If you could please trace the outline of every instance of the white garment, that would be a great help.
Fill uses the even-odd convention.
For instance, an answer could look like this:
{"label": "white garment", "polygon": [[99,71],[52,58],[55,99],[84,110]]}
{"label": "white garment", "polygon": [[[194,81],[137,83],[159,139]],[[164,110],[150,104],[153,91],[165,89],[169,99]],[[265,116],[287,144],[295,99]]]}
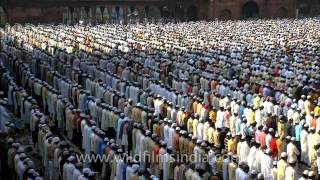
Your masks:
{"label": "white garment", "polygon": [[271,157],[267,155],[264,155],[262,160],[261,163],[261,173],[264,175],[264,179],[267,180],[272,180],[272,167],[273,161]]}
{"label": "white garment", "polygon": [[141,139],[143,135],[142,134],[140,131],[140,130],[135,134],[136,138],[135,151],[135,155],[140,155],[140,154],[142,150],[142,148],[141,150],[142,146],[141,141],[142,143]]}
{"label": "white garment", "polygon": [[262,114],[261,116],[261,110],[259,109],[258,108],[255,112],[255,120],[257,124],[256,127],[260,126],[262,123],[261,121],[262,117],[261,118]]}
{"label": "white garment", "polygon": [[250,151],[247,159],[248,165],[251,171],[252,170],[257,170],[258,172],[259,164],[258,166],[257,155],[257,148],[254,146],[250,148]]}
{"label": "white garment", "polygon": [[228,171],[228,166],[230,162],[229,159],[225,159],[223,160],[222,169],[223,179],[228,179],[228,174],[229,176]]}
{"label": "white garment", "polygon": [[73,176],[72,180],[73,179],[74,180],[78,180],[78,177],[81,176],[81,172],[77,169],[74,169],[72,177]]}
{"label": "white garment", "polygon": [[285,171],[285,180],[296,180],[297,176],[297,174],[295,170],[292,166],[288,166]]}
{"label": "white garment", "polygon": [[194,172],[191,177],[191,180],[202,180],[202,178],[200,177],[198,172]]}
{"label": "white garment", "polygon": [[235,173],[236,177],[236,180],[248,180],[249,177],[250,176],[241,169],[239,168],[236,169],[236,175]]}
{"label": "white garment", "polygon": [[0,106],[0,131],[6,131],[5,125],[8,120],[9,122],[10,118],[9,113],[7,111],[3,106]]}
{"label": "white garment", "polygon": [[200,162],[201,158],[201,154],[202,150],[201,149],[197,144],[194,148],[194,153],[195,161],[195,165],[196,167],[200,167],[201,165],[201,160]]}
{"label": "white garment", "polygon": [[170,157],[168,156],[171,156],[167,153],[166,152],[163,156],[163,160],[164,160],[162,164],[163,166],[163,180],[168,180],[169,178],[169,167],[170,169],[169,165],[169,161],[168,163]]}
{"label": "white garment", "polygon": [[256,160],[259,168],[258,169],[261,173],[261,164],[264,163],[264,157],[265,155],[261,149],[258,149],[256,153]]}
{"label": "white garment", "polygon": [[115,180],[123,180],[124,176],[123,178],[123,173],[124,161],[122,160],[118,160],[117,163],[117,168],[116,173]]}
{"label": "white garment", "polygon": [[203,140],[203,130],[204,124],[202,123],[198,123],[197,130],[197,139],[199,140]]}
{"label": "white garment", "polygon": [[220,110],[218,110],[217,113],[217,119],[215,124],[216,128],[223,128],[224,126],[223,112]]}
{"label": "white garment", "polygon": [[87,178],[82,175],[80,175],[77,180],[88,180],[88,178]]}
{"label": "white garment", "polygon": [[67,180],[67,176],[68,172],[67,169],[69,168],[67,168],[69,163],[67,162],[65,163],[64,163],[63,167],[63,171],[62,180]]}
{"label": "white garment", "polygon": [[174,128],[172,127],[170,127],[168,131],[169,131],[169,134],[167,143],[168,145],[166,146],[171,147],[173,146],[173,136],[175,132]]}
{"label": "white garment", "polygon": [[309,162],[308,157],[308,132],[306,130],[302,130],[300,134],[300,138],[301,152],[301,161],[305,163],[308,163]]}
{"label": "white garment", "polygon": [[247,142],[242,142],[240,146],[240,151],[239,162],[247,162],[249,153],[250,152],[250,148]]}
{"label": "white garment", "polygon": [[165,125],[163,129],[165,130],[163,130],[164,132],[164,142],[165,140],[167,144],[169,140],[169,131],[170,127],[167,125]]}
{"label": "white garment", "polygon": [[17,171],[16,172],[18,176],[18,180],[23,180],[23,175],[26,169],[26,167],[23,162],[24,161],[19,161],[18,164],[17,169],[16,167]]}
{"label": "white garment", "polygon": [[76,166],[72,163],[69,163],[67,166],[67,170],[66,168],[67,174],[67,180],[73,180],[73,174],[75,167]]}
{"label": "white garment", "polygon": [[270,149],[270,142],[272,139],[272,135],[269,133],[268,133],[265,138],[265,142],[268,149]]}
{"label": "white garment", "polygon": [[292,160],[296,161],[297,159],[297,157],[300,153],[296,146],[291,142],[287,145],[287,147],[288,161]]}

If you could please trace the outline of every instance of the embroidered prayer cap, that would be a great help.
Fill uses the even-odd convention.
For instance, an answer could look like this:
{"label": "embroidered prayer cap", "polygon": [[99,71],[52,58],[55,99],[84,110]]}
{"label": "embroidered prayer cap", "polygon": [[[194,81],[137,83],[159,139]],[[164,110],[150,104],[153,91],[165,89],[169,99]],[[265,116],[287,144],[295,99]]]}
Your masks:
{"label": "embroidered prayer cap", "polygon": [[152,133],[151,132],[150,130],[146,130],[145,135],[148,136]]}
{"label": "embroidered prayer cap", "polygon": [[12,138],[8,138],[7,143],[13,143],[14,141],[14,139]]}
{"label": "embroidered prayer cap", "polygon": [[259,173],[255,170],[251,170],[250,174],[253,175],[257,175]]}
{"label": "embroidered prayer cap", "polygon": [[198,139],[196,142],[196,144],[201,144],[202,142],[202,140]]}
{"label": "embroidered prayer cap", "polygon": [[281,158],[283,158],[287,157],[287,153],[286,152],[282,152],[281,154]]}
{"label": "embroidered prayer cap", "polygon": [[63,150],[63,155],[68,155],[69,153],[68,149],[67,151],[66,149],[64,152]]}
{"label": "embroidered prayer cap", "polygon": [[277,165],[277,161],[273,161],[273,165],[276,166]]}
{"label": "embroidered prayer cap", "polygon": [[90,168],[84,168],[82,172],[84,173],[82,174],[88,174],[92,171],[91,170]]}
{"label": "embroidered prayer cap", "polygon": [[313,177],[315,175],[314,172],[315,171],[309,171],[308,173],[308,177]]}
{"label": "embroidered prayer cap", "polygon": [[23,159],[27,157],[25,153],[21,153],[20,156],[20,158],[24,158]]}
{"label": "embroidered prayer cap", "polygon": [[292,158],[290,158],[288,162],[290,164],[296,163],[296,160]]}

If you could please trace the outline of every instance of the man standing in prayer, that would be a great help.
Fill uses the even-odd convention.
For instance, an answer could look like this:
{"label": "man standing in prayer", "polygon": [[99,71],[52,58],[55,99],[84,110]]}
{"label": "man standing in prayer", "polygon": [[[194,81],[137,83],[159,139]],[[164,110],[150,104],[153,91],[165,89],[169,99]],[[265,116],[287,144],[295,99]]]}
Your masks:
{"label": "man standing in prayer", "polygon": [[297,173],[295,169],[296,161],[294,159],[290,159],[289,162],[289,166],[286,168],[285,173],[285,180],[296,180],[297,178]]}
{"label": "man standing in prayer", "polygon": [[290,142],[287,146],[288,161],[293,160],[293,161],[297,161],[297,157],[300,153],[298,149],[295,144],[296,140],[295,137],[291,137],[291,141]]}

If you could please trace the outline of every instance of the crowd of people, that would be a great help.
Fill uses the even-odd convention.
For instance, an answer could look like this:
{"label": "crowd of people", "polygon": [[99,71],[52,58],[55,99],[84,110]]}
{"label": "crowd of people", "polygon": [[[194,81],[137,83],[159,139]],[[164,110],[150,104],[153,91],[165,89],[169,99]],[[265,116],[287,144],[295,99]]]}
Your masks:
{"label": "crowd of people", "polygon": [[[129,180],[134,179],[193,180],[208,179],[241,180],[261,179],[270,180],[305,180],[318,178],[320,161],[320,18],[292,20],[288,19],[280,20],[228,21],[143,24],[131,24],[127,25],[107,24],[92,26],[76,25],[72,26],[60,25],[56,26],[46,25],[17,24],[0,29],[1,41],[0,65],[1,69],[1,83],[0,130],[4,140],[1,147],[1,173],[13,179],[37,179],[41,176],[50,180],[103,179]],[[34,150],[42,157],[41,165],[45,170],[39,170],[26,155],[25,149],[16,136],[19,132],[31,136]],[[78,157],[108,157],[99,161],[85,160]],[[70,141],[81,150],[80,154],[65,141]],[[11,112],[18,120],[10,118]]]}

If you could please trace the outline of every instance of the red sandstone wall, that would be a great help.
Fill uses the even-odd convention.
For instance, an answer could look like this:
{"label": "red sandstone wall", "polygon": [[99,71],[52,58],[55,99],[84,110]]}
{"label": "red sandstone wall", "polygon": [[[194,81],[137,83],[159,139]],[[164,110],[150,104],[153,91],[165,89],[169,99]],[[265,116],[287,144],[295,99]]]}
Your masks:
{"label": "red sandstone wall", "polygon": [[[62,22],[62,17],[63,7],[70,6],[92,6],[92,7],[96,6],[107,5],[111,7],[117,5],[122,6],[126,11],[129,6],[134,6],[139,9],[140,12],[144,11],[144,7],[153,5],[159,8],[166,5],[173,15],[175,8],[179,2],[183,7],[186,14],[188,7],[193,6],[197,7],[198,20],[213,20],[217,18],[240,19],[242,18],[242,6],[250,0],[175,0],[133,0],[119,1],[115,0],[111,1],[99,0],[45,0],[8,0],[3,2],[2,5],[7,12],[8,22],[12,23],[19,22],[17,23],[31,22],[35,23],[40,22]],[[259,17],[272,18],[285,14],[286,17],[295,17],[296,5],[295,0],[252,0],[258,4],[259,8]],[[224,16],[231,16],[229,17],[222,17]]]}

